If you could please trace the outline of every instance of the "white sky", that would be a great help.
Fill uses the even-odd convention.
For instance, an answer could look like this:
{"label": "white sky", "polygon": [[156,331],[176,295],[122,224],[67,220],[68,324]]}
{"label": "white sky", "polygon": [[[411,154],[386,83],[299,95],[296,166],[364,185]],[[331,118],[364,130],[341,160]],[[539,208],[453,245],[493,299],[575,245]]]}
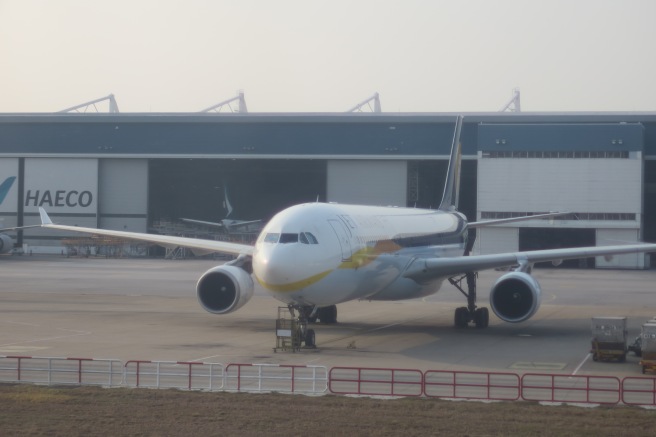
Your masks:
{"label": "white sky", "polygon": [[0,112],[51,112],[114,93],[121,112],[195,112],[232,97],[243,88],[249,112],[342,112],[379,91],[384,112],[498,111],[511,97],[513,88],[520,87],[523,111],[656,111],[656,0],[227,0],[0,0]]}

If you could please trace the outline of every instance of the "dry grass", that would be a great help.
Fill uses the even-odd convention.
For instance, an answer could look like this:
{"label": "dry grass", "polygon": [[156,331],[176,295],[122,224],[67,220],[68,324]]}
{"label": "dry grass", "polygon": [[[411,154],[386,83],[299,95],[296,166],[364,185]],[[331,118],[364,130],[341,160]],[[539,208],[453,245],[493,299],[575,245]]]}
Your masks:
{"label": "dry grass", "polygon": [[526,402],[504,403],[454,402],[429,399],[407,399],[385,400],[336,396],[309,397],[300,395],[186,392],[171,390],[127,389],[104,389],[92,387],[58,388],[23,385],[0,385],[0,435],[56,436],[61,435],[201,435],[251,436],[262,435],[340,435],[413,436],[418,435],[479,436],[649,436],[656,430],[656,411],[632,407],[588,408],[569,406],[544,406]]}

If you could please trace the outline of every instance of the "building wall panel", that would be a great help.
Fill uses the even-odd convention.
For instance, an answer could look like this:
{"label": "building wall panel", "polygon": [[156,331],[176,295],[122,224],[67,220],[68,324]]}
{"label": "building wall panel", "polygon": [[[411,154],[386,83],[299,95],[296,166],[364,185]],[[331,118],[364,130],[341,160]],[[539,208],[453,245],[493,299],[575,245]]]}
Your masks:
{"label": "building wall panel", "polygon": [[508,252],[515,252],[519,250],[519,233],[517,228],[491,227],[479,229],[473,252],[476,254],[490,254]]}
{"label": "building wall panel", "polygon": [[637,159],[490,159],[479,159],[478,188],[478,211],[529,212],[560,211],[614,213],[641,213],[642,160]]}
{"label": "building wall panel", "polygon": [[[38,207],[43,207],[54,221],[60,224],[90,227],[97,227],[98,189],[98,159],[43,158],[25,158],[24,205],[24,225],[31,225],[40,223]],[[36,252],[42,251],[39,247],[54,246],[60,246],[59,239],[71,237],[79,238],[81,234],[37,228],[24,230],[25,237],[24,242],[30,246],[34,246]]]}
{"label": "building wall panel", "polygon": [[405,207],[407,202],[407,161],[349,161],[333,160],[328,162],[327,169],[327,199],[331,202],[386,206],[390,205],[395,206]]}
{"label": "building wall panel", "polygon": [[0,228],[17,226],[18,198],[19,191],[18,174],[18,158],[5,158],[0,160]]}

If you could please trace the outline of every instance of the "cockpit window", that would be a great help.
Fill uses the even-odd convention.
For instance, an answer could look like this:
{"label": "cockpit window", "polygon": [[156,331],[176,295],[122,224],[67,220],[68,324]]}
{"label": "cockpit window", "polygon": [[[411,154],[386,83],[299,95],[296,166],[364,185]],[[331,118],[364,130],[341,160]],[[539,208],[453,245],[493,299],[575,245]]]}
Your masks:
{"label": "cockpit window", "polygon": [[316,238],[312,233],[308,232],[303,232],[305,233],[302,233],[307,239],[309,242],[309,244],[318,244],[318,240]]}
{"label": "cockpit window", "polygon": [[291,243],[295,243],[299,242],[303,244],[318,244],[316,237],[312,233],[306,232],[301,232],[300,234],[290,233],[267,233],[263,240],[266,243],[274,244],[278,243],[283,244]]}
{"label": "cockpit window", "polygon": [[278,242],[280,238],[280,234],[278,233],[267,233],[264,239],[264,242],[267,243],[272,243],[274,244]]}
{"label": "cockpit window", "polygon": [[299,236],[298,234],[286,233],[281,233],[279,243],[283,244],[286,243],[295,243],[299,241]]}

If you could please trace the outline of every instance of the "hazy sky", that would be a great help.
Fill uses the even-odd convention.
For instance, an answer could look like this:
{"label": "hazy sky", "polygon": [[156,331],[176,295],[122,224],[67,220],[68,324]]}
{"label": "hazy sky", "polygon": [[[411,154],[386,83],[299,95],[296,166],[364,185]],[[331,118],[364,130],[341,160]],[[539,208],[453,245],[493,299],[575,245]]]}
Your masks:
{"label": "hazy sky", "polygon": [[0,112],[51,112],[114,93],[121,112],[194,112],[234,96],[243,88],[249,112],[342,112],[379,91],[384,112],[498,111],[511,97],[513,88],[520,87],[523,111],[656,111],[656,0],[328,0],[0,0]]}

